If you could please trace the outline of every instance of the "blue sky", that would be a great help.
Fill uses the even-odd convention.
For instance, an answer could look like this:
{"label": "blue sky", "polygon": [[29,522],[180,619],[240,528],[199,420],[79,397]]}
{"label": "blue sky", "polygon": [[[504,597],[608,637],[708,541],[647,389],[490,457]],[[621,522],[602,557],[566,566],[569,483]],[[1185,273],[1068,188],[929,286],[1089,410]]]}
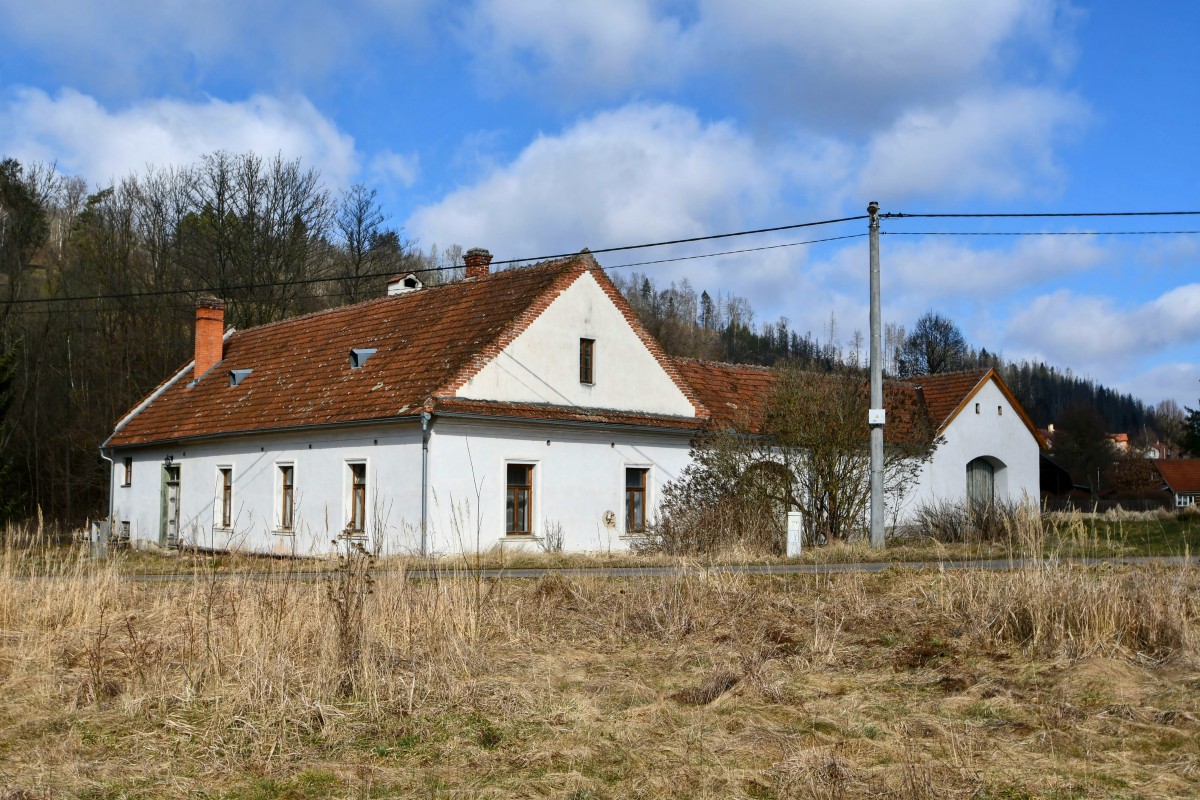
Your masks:
{"label": "blue sky", "polygon": [[[303,157],[335,189],[361,181],[378,189],[394,224],[422,244],[484,246],[506,259],[858,215],[872,199],[886,212],[1047,212],[1199,209],[1197,137],[1200,4],[1061,3],[1050,0],[912,0],[906,3],[748,0],[616,0],[582,5],[551,0],[479,0],[450,4],[418,0],[140,1],[0,0],[0,155],[49,162],[100,185],[147,166],[189,161],[219,148]],[[885,319],[909,326],[928,308],[957,320],[971,342],[1014,358],[1040,358],[1156,403],[1167,398],[1196,407],[1200,395],[1200,236],[886,236],[881,240]],[[832,312],[843,343],[867,323],[867,244],[859,239],[644,267],[663,283],[687,277],[697,287],[746,295],[763,321],[787,315],[793,327],[822,335]],[[1200,230],[1200,217],[1142,219],[884,220],[885,233]],[[666,257],[864,232],[866,223],[855,223],[653,252]],[[616,253],[600,259],[611,267],[646,257]]]}

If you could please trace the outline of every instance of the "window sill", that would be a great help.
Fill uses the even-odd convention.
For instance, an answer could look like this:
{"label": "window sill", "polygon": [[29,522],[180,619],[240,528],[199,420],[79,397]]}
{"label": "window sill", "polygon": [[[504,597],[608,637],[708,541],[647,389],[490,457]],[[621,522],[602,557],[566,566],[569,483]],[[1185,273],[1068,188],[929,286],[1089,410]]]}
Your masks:
{"label": "window sill", "polygon": [[219,525],[214,525],[212,529],[213,533],[231,533],[235,530],[231,527]]}
{"label": "window sill", "polygon": [[296,533],[294,529],[275,529],[270,532],[274,535],[287,536],[295,536]]}

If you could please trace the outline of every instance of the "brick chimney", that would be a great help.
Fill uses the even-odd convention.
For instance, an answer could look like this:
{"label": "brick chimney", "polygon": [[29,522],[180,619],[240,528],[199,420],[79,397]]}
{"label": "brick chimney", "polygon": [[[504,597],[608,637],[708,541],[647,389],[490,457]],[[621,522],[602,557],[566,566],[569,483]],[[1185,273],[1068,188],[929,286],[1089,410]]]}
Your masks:
{"label": "brick chimney", "polygon": [[201,297],[196,301],[195,316],[194,372],[192,380],[197,380],[223,359],[224,309],[224,302],[214,297]]}
{"label": "brick chimney", "polygon": [[490,264],[492,259],[492,255],[487,249],[475,247],[468,250],[464,257],[466,268],[466,273],[465,277],[468,279],[479,279],[487,277],[490,272]]}

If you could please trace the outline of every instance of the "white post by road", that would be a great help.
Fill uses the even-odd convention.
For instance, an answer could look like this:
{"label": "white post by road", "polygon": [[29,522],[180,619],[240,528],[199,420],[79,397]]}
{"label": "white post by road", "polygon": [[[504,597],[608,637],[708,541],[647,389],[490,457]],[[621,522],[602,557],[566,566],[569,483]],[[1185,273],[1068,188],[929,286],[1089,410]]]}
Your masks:
{"label": "white post by road", "polygon": [[786,551],[786,557],[798,557],[802,554],[803,542],[803,522],[801,512],[795,511],[789,511],[786,515],[787,532]]}

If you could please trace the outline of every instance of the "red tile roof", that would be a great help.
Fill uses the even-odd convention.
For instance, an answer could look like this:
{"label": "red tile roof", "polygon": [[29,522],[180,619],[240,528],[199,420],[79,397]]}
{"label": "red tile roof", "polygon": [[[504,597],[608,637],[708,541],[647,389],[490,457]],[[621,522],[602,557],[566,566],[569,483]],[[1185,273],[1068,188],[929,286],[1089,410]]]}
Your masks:
{"label": "red tile roof", "polygon": [[[524,419],[545,419],[681,429],[726,428],[761,434],[777,373],[768,368],[667,357],[587,251],[577,256],[491,274],[483,278],[409,292],[232,333],[225,339],[223,361],[193,384],[191,370],[155,390],[141,410],[128,416],[106,444],[119,447],[210,436],[393,419],[420,414],[423,410]],[[492,402],[455,398],[453,393],[494,358],[582,274],[589,271],[694,407],[695,418],[541,404]],[[939,433],[991,375],[1030,424],[1000,379],[987,370],[885,382],[886,439],[899,442],[927,424]],[[377,351],[357,370],[349,367],[352,348],[373,348]],[[231,370],[253,370],[236,387],[229,384]],[[816,373],[812,380],[829,380]]]}
{"label": "red tile roof", "polygon": [[908,382],[920,388],[931,421],[939,431],[944,429],[949,423],[966,404],[991,371],[987,369],[935,374],[911,377]]}
{"label": "red tile roof", "polygon": [[[778,372],[770,368],[677,358],[674,362],[682,375],[694,388],[711,415],[711,427],[758,434],[764,432],[768,408]],[[884,387],[884,404],[887,414],[886,441],[904,441],[928,425],[928,417],[915,386],[906,382],[886,381]],[[831,380],[830,375],[814,372],[808,377],[817,382]],[[870,388],[864,379],[861,390],[866,394]]]}
{"label": "red tile roof", "polygon": [[1153,463],[1172,492],[1178,494],[1200,493],[1200,459],[1156,459]]}
{"label": "red tile roof", "polygon": [[718,429],[729,429],[756,433],[762,431],[767,407],[776,377],[775,371],[765,367],[696,360],[683,358],[671,358],[676,370],[693,389],[710,416],[712,426]]}
{"label": "red tile roof", "polygon": [[1033,424],[1032,420],[1005,383],[994,370],[990,369],[973,370],[912,377],[908,380],[920,389],[931,420],[941,434],[989,380],[993,380],[1043,450],[1048,449],[1048,444],[1042,432]]}
{"label": "red tile roof", "polygon": [[[125,446],[195,437],[398,418],[450,403],[443,395],[450,395],[540,315],[555,297],[589,269],[603,287],[612,283],[588,253],[568,258],[494,273],[483,279],[427,288],[235,332],[226,338],[223,361],[193,386],[190,371],[165,389],[114,433],[107,444]],[[377,348],[361,368],[350,369],[351,348]],[[254,370],[237,387],[230,386],[229,371],[236,369]],[[545,417],[567,417],[577,412],[546,406]],[[655,341],[653,350],[670,374],[677,375]],[[633,314],[621,297],[617,305],[628,318]],[[692,396],[690,387],[676,379],[682,391]],[[694,401],[699,416],[706,416],[701,405]],[[645,332],[634,320],[634,331]]]}

